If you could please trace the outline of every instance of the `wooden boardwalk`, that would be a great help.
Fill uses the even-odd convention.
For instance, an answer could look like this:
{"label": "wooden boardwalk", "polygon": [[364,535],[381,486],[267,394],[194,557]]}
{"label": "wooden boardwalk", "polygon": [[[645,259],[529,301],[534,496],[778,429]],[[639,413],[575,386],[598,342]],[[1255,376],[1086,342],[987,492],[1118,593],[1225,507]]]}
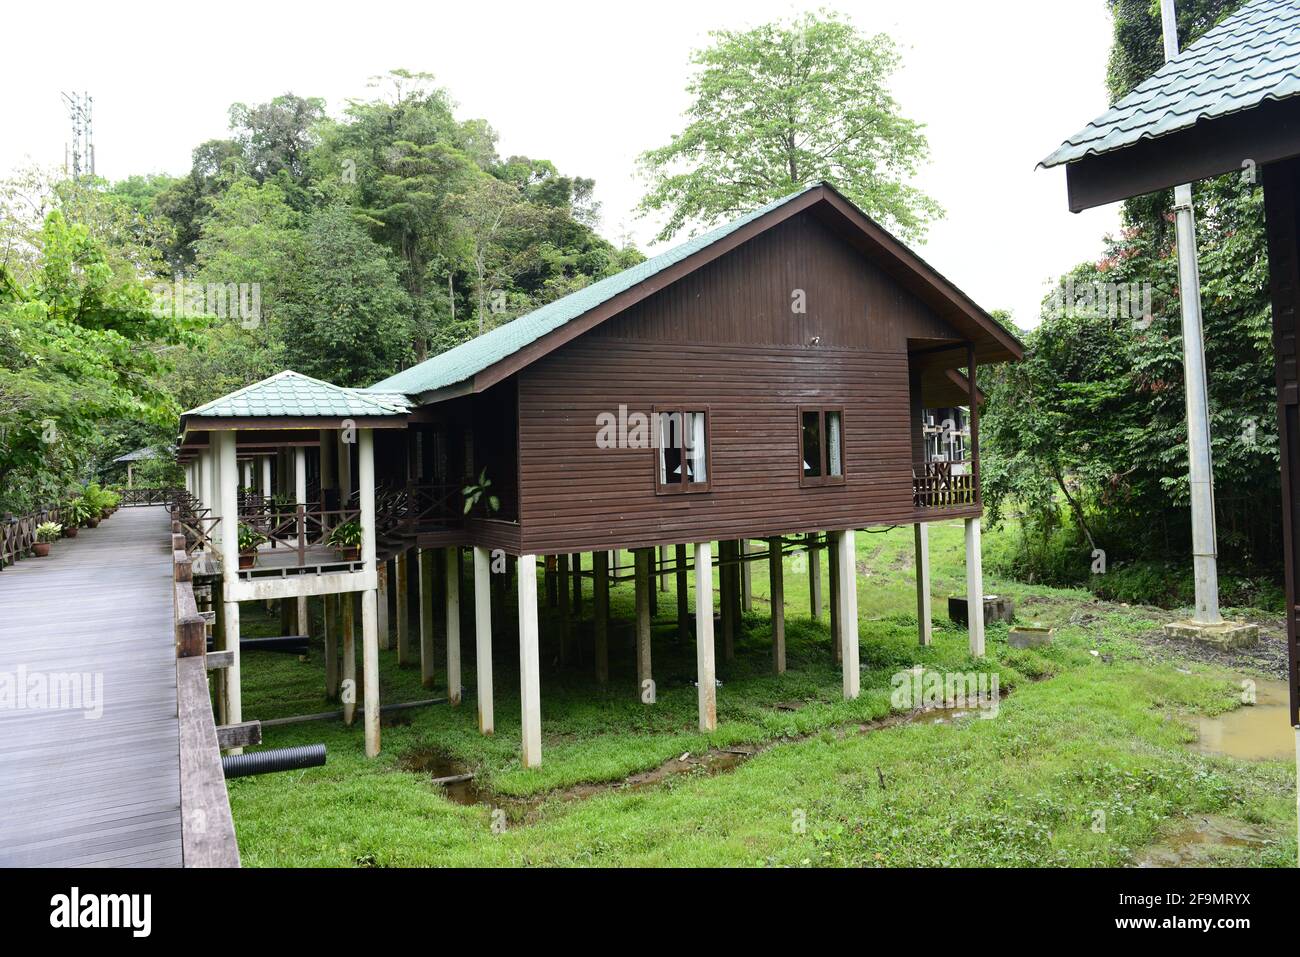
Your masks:
{"label": "wooden boardwalk", "polygon": [[0,866],[180,866],[181,860],[180,774],[169,518],[163,506],[123,508],[97,529],[83,529],[77,539],[58,541],[47,559],[27,559],[0,572],[0,677],[52,673],[102,675],[102,716],[91,720],[85,710],[8,708],[0,694]]}

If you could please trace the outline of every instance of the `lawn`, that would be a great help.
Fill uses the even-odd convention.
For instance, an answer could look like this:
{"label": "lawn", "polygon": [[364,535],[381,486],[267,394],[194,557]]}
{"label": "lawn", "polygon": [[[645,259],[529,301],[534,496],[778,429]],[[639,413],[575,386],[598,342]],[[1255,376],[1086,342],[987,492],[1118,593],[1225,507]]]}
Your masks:
{"label": "lawn", "polygon": [[[911,528],[857,534],[862,696],[845,703],[831,653],[828,616],[811,620],[803,556],[786,558],[787,674],[772,676],[766,564],[753,565],[754,602],[731,663],[719,662],[718,731],[697,732],[694,648],[675,636],[675,596],[661,593],[653,643],[657,704],[639,703],[632,650],[633,597],[630,582],[613,588],[610,687],[598,688],[589,663],[561,669],[555,659],[555,621],[544,610],[542,654],[543,766],[525,770],[519,763],[517,648],[507,624],[495,640],[496,735],[480,736],[475,715],[472,630],[463,631],[465,703],[409,709],[386,718],[381,757],[364,758],[361,726],[329,721],[266,729],[265,746],[325,742],[330,755],[326,767],[230,781],[230,791],[243,861],[249,866],[716,865],[1130,865],[1207,821],[1240,838],[1195,847],[1196,863],[1290,866],[1296,859],[1294,765],[1285,761],[1246,761],[1194,752],[1194,719],[1240,707],[1239,672],[1153,651],[1146,640],[1168,613],[1095,601],[1085,593],[989,579],[985,590],[1015,599],[1019,619],[1056,627],[1051,647],[1021,651],[1007,646],[1005,625],[989,628],[987,661],[969,657],[965,630],[947,621],[944,596],[965,591],[961,524],[931,525],[935,630],[931,647],[917,646]],[[891,709],[891,677],[916,665],[941,673],[996,671],[1004,697],[996,714],[913,720]],[[244,655],[244,717],[261,719],[326,710],[321,647],[305,659],[262,652]],[[385,703],[446,694],[440,646],[437,689],[421,689],[418,665],[399,669],[394,651],[380,653]],[[460,804],[430,783],[429,759],[474,771],[478,801]],[[245,607],[246,634],[273,634],[279,622]],[[985,531],[985,554],[1013,546],[1008,532]],[[590,642],[589,581],[579,635]]]}

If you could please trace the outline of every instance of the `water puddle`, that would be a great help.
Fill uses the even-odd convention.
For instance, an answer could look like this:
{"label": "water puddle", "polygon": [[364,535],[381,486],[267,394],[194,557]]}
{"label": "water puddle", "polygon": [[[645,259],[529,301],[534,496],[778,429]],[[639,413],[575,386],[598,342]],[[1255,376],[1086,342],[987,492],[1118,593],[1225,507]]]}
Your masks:
{"label": "water puddle", "polygon": [[1270,679],[1254,678],[1254,686],[1256,702],[1215,717],[1202,717],[1197,720],[1199,739],[1193,748],[1202,753],[1229,756],[1247,760],[1295,760],[1295,734],[1290,724],[1288,687],[1286,682]]}
{"label": "water puddle", "polygon": [[1259,828],[1234,819],[1215,815],[1196,817],[1161,842],[1148,849],[1138,857],[1137,867],[1182,867],[1202,865],[1212,858],[1216,849],[1229,848],[1261,848],[1269,843],[1269,836]]}
{"label": "water puddle", "polygon": [[404,756],[400,763],[403,770],[427,776],[433,786],[440,788],[449,801],[467,806],[494,802],[475,783],[474,774],[468,770],[467,766],[440,751],[430,749],[411,752]]}

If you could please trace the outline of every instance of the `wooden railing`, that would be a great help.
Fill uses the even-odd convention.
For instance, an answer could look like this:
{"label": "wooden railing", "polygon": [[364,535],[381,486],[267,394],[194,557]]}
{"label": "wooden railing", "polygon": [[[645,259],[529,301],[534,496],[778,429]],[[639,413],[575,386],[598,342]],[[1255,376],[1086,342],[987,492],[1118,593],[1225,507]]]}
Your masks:
{"label": "wooden railing", "polygon": [[164,488],[122,488],[114,489],[120,498],[119,505],[124,507],[158,505],[169,505],[175,502],[179,496],[189,495],[183,488],[166,487]]}
{"label": "wooden railing", "polygon": [[913,491],[914,507],[939,509],[968,507],[978,504],[978,493],[970,461],[949,462],[943,461],[917,463],[913,464]]}
{"label": "wooden railing", "polygon": [[182,824],[182,862],[184,867],[239,867],[240,860],[220,751],[220,737],[213,713],[208,678],[206,623],[198,608],[193,586],[192,564],[179,523],[174,521],[172,533],[177,697],[179,727],[180,801]]}
{"label": "wooden railing", "polygon": [[349,508],[334,510],[324,510],[306,505],[298,505],[291,508],[272,506],[264,511],[249,511],[241,513],[240,520],[266,537],[272,548],[283,547],[297,551],[299,566],[306,565],[307,548],[327,545],[331,531],[339,525],[349,521],[359,521],[360,515],[359,509]]}
{"label": "wooden railing", "polygon": [[7,514],[0,518],[0,569],[16,563],[19,560],[29,556],[36,541],[36,527],[47,521],[62,524],[62,511],[57,507],[39,513],[21,516]]}

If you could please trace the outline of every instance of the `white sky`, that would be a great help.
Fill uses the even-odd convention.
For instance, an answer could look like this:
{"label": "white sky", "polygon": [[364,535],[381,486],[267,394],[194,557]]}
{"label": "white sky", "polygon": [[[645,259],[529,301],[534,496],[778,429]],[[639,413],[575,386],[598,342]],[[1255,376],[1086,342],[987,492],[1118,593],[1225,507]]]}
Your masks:
{"label": "white sky", "polygon": [[[261,103],[283,92],[324,97],[332,114],[350,97],[365,98],[367,78],[397,67],[433,73],[459,104],[458,117],[485,117],[500,134],[499,152],[551,159],[563,173],[594,177],[603,210],[602,233],[614,239],[626,229],[644,251],[653,252],[654,224],[632,214],[643,187],[635,178],[635,156],[682,128],[689,51],[706,43],[709,29],[739,29],[822,5],[759,0],[627,2],[513,2],[456,4],[454,9],[382,0],[311,5],[228,2],[219,5],[170,3],[12,4],[5,12],[5,47],[0,66],[4,127],[0,142],[0,176],[29,163],[61,165],[69,128],[60,90],[87,90],[94,96],[97,171],[112,179],[145,172],[184,173],[197,143],[227,134],[227,109],[232,102]],[[904,65],[893,86],[905,115],[927,124],[932,158],[916,182],[943,205],[949,215],[933,227],[920,254],[987,309],[1010,308],[1021,325],[1034,323],[1046,283],[1078,262],[1099,257],[1101,237],[1118,224],[1117,206],[1076,215],[1068,212],[1063,171],[1035,171],[1035,165],[1064,139],[1106,108],[1104,77],[1111,28],[1105,0],[824,0],[868,33],[888,31],[903,48]]]}

